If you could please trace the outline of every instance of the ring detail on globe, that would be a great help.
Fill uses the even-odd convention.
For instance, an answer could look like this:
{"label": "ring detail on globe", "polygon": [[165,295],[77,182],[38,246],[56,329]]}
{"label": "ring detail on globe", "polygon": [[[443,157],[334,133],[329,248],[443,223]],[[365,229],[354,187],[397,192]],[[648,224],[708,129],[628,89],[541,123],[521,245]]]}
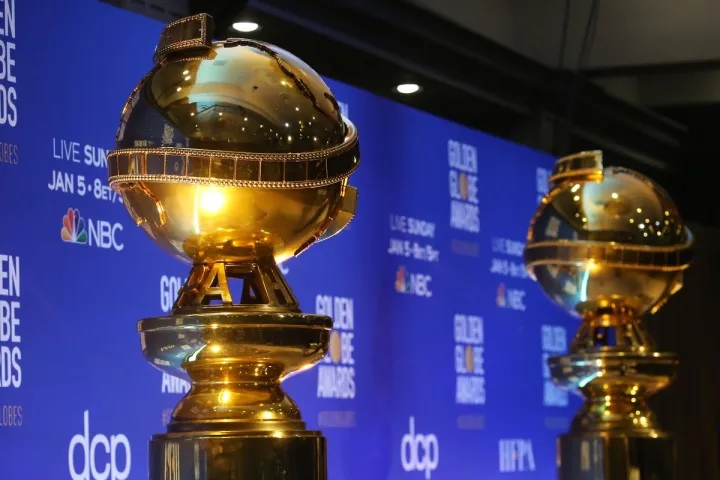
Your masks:
{"label": "ring detail on globe", "polygon": [[247,187],[286,188],[318,187],[338,182],[350,176],[359,166],[359,156],[357,152],[357,132],[351,121],[343,119],[347,127],[347,133],[343,144],[312,152],[270,153],[238,152],[169,147],[116,149],[108,153],[109,183],[115,190],[120,183],[147,181]]}

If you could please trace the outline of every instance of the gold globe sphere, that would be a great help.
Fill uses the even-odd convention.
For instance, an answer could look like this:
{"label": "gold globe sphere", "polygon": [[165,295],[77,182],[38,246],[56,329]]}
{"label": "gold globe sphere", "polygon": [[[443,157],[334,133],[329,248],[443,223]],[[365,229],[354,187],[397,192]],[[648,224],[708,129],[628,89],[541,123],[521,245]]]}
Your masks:
{"label": "gold globe sphere", "polygon": [[576,316],[598,315],[606,311],[627,310],[638,316],[656,311],[667,298],[682,287],[683,270],[690,264],[692,235],[683,222],[675,205],[664,190],[645,176],[623,168],[602,168],[601,152],[585,152],[558,160],[551,178],[551,190],[539,206],[528,230],[525,261],[529,272],[553,301]]}
{"label": "gold globe sphere", "polygon": [[341,115],[337,100],[318,74],[298,58],[277,47],[253,40],[231,39],[207,44],[204,49],[168,52],[140,82],[125,105],[116,139],[118,147],[108,156],[111,186],[119,192],[131,216],[158,245],[182,260],[193,263],[238,262],[269,256],[279,263],[299,253],[315,241],[340,230],[354,213],[355,190],[347,185],[348,177],[359,165],[359,150],[355,126]]}

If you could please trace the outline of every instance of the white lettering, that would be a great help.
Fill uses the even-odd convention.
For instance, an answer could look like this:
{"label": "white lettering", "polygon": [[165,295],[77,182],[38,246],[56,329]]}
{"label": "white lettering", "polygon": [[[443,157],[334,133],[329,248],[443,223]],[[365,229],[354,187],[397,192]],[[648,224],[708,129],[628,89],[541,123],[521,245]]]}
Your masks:
{"label": "white lettering", "polygon": [[460,144],[458,141],[450,140],[448,142],[448,156],[449,166],[458,170],[470,173],[477,173],[478,169],[477,156],[477,149],[473,146],[465,144]]}
{"label": "white lettering", "polygon": [[318,368],[317,398],[354,399],[356,395],[354,348],[354,303],[352,298],[346,297],[335,297],[328,295],[316,295],[316,314],[329,316],[333,318],[333,330],[330,337],[329,351]]}
{"label": "white lettering", "polygon": [[550,170],[544,168],[538,167],[536,170],[536,188],[537,192],[540,196],[541,199],[543,195],[548,194],[549,188],[549,178],[551,174]]}
{"label": "white lettering", "polygon": [[450,226],[454,228],[474,233],[478,233],[480,231],[479,208],[477,205],[473,205],[463,202],[453,200],[451,203]]}
{"label": "white lettering", "polygon": [[0,80],[6,80],[11,83],[16,83],[16,77],[14,76],[12,67],[16,64],[12,52],[15,50],[15,44],[11,42],[6,42],[0,41]]}
{"label": "white lettering", "polygon": [[543,398],[543,405],[549,407],[567,407],[569,402],[568,396],[569,396],[567,391],[560,390],[552,381],[544,381]]}
{"label": "white lettering", "polygon": [[18,121],[17,92],[14,86],[17,82],[15,71],[16,64],[15,55],[16,44],[10,40],[15,39],[16,29],[15,0],[3,0],[3,7],[0,11],[0,37],[7,37],[7,39],[0,39],[0,81],[11,84],[0,83],[0,125],[8,125],[11,127],[16,127]]}
{"label": "white lettering", "polygon": [[2,405],[2,417],[0,417],[0,427],[21,427],[23,424],[23,407],[20,405]]}
{"label": "white lettering", "polygon": [[178,295],[178,293],[184,282],[180,277],[170,277],[163,275],[160,280],[160,302],[162,311],[166,313],[170,311]]}
{"label": "white lettering", "polygon": [[390,230],[417,236],[428,238],[434,238],[436,225],[434,223],[423,220],[401,215],[392,214],[390,217]]}
{"label": "white lettering", "polygon": [[483,322],[483,317],[469,315],[457,314],[454,316],[455,334],[455,342],[460,343],[480,344],[484,343]]}
{"label": "white lettering", "polygon": [[[131,468],[131,450],[128,438],[124,434],[113,435],[108,439],[106,435],[98,434],[90,437],[89,411],[85,410],[83,432],[72,437],[68,451],[68,462],[69,472],[72,480],[128,480]],[[82,457],[82,468],[78,471],[75,459],[75,451],[77,447],[81,447]],[[102,456],[97,453],[98,446],[102,446],[105,454],[110,456],[105,464],[99,463]],[[122,470],[118,469],[119,449],[122,445],[125,459]],[[104,467],[100,471],[97,467]]]}
{"label": "white lettering", "polygon": [[0,83],[0,125],[4,125],[6,124],[12,127],[16,127],[18,120],[18,113],[16,104],[17,98],[17,92],[13,86],[7,87]]}
{"label": "white lettering", "polygon": [[107,157],[106,159],[107,150],[100,147],[96,147],[91,145],[86,145],[84,148],[84,163],[89,166],[92,166],[102,168],[107,168]]}
{"label": "white lettering", "polygon": [[334,313],[333,318],[334,324],[334,328],[339,329],[350,330],[354,329],[353,301],[351,298],[335,297],[334,300]]}
{"label": "white lettering", "polygon": [[162,382],[161,393],[182,394],[187,393],[190,389],[191,386],[189,382],[185,380],[163,372],[162,375]]}
{"label": "white lettering", "polygon": [[568,404],[568,392],[560,389],[551,381],[551,374],[548,361],[551,356],[558,354],[565,354],[567,347],[567,340],[566,329],[560,326],[542,325],[541,330],[542,366],[544,382],[543,391],[543,405],[547,407],[566,407]]}
{"label": "white lettering", "polygon": [[347,399],[354,399],[356,394],[355,375],[355,371],[353,367],[338,365],[318,365],[318,379],[317,398],[324,398]]}
{"label": "white lettering", "polygon": [[456,403],[470,405],[484,405],[486,401],[486,396],[484,372],[484,339],[483,318],[475,315],[455,314],[454,319],[455,358],[456,382]]}
{"label": "white lettering", "polygon": [[414,417],[409,417],[409,433],[404,435],[401,442],[401,460],[403,468],[406,472],[417,471],[425,473],[425,479],[430,480],[432,473],[439,467],[439,443],[437,437],[433,434],[424,435],[415,433],[415,421]]}
{"label": "white lettering", "polygon": [[117,223],[112,223],[102,220],[94,221],[91,219],[87,219],[88,227],[88,235],[89,245],[99,247],[105,249],[114,249],[117,251],[122,251],[124,247],[124,244],[118,241],[118,232],[122,232],[123,228],[121,224]]}
{"label": "white lettering", "polygon": [[74,186],[75,184],[74,179],[74,175],[71,173],[57,171],[53,170],[51,182],[48,183],[48,188],[53,191],[58,191],[66,193],[74,193]]}
{"label": "white lettering", "polygon": [[15,20],[15,0],[4,0],[4,8],[0,12],[0,16],[3,20],[2,25],[0,32],[0,36],[6,36],[14,39],[16,37]]}
{"label": "white lettering", "polygon": [[22,370],[21,366],[22,354],[20,346],[22,339],[20,333],[20,313],[21,303],[17,300],[20,296],[20,257],[0,253],[0,297],[14,298],[14,300],[0,299],[0,389],[9,387],[20,388],[22,384]]}
{"label": "white lettering", "polygon": [[543,351],[554,353],[563,353],[567,351],[566,332],[565,328],[559,326],[541,325],[542,343],[542,347]]}
{"label": "white lettering", "polygon": [[528,439],[505,439],[499,441],[499,469],[501,473],[506,473],[530,471],[535,471],[535,466],[532,441]]}
{"label": "white lettering", "polygon": [[0,254],[0,296],[20,297],[20,257]]}

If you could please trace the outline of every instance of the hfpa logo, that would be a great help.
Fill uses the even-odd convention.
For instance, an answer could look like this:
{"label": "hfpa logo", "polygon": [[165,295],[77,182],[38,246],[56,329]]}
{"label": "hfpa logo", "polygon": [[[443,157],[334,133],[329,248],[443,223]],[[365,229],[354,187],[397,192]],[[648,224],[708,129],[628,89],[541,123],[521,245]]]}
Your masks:
{"label": "hfpa logo", "polygon": [[[82,434],[77,434],[71,439],[68,451],[68,463],[71,480],[127,480],[131,470],[131,450],[128,438],[122,434],[111,435],[109,438],[101,433],[90,436],[89,411],[85,410],[84,415],[84,426]],[[122,470],[118,468],[119,446],[124,450],[124,464]],[[80,449],[79,461],[75,461],[76,449]]]}
{"label": "hfpa logo", "polygon": [[436,470],[439,464],[439,445],[437,437],[433,434],[415,434],[415,421],[414,417],[409,417],[409,433],[403,436],[401,444],[401,460],[403,468],[406,472],[417,471],[424,472],[426,480],[430,480],[432,472]]}
{"label": "hfpa logo", "polygon": [[505,473],[536,471],[533,450],[533,445],[531,439],[503,439],[499,441],[499,472]]}

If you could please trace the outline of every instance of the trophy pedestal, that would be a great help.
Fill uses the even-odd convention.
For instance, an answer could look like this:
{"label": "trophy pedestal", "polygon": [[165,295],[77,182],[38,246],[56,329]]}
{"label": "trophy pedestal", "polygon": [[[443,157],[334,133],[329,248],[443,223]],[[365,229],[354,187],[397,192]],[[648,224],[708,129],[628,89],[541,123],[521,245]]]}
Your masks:
{"label": "trophy pedestal", "polygon": [[579,435],[565,434],[558,437],[558,480],[675,480],[675,443],[672,437],[637,437],[618,435],[613,436],[598,434]]}
{"label": "trophy pedestal", "polygon": [[282,433],[270,432],[259,432],[255,434],[216,434],[207,432],[155,435],[149,444],[149,480],[229,480],[233,479],[294,480],[326,480],[326,441],[319,431],[287,431]]}

